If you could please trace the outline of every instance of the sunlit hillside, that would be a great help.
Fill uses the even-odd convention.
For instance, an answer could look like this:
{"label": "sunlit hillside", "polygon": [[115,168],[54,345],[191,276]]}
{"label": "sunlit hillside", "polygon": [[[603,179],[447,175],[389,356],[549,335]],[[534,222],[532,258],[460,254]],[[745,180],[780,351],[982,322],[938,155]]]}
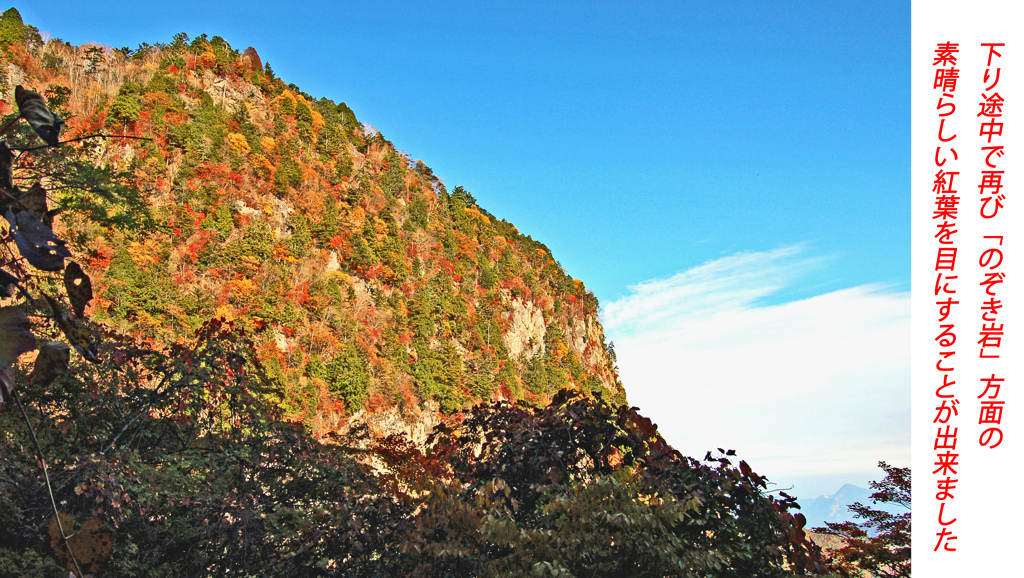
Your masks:
{"label": "sunlit hillside", "polygon": [[[482,400],[521,399],[541,402],[565,386],[625,399],[596,314],[597,302],[581,281],[568,276],[545,245],[480,207],[469,190],[448,187],[427,167],[357,120],[346,104],[312,96],[276,77],[252,47],[239,52],[217,36],[191,39],[180,33],[170,43],[119,49],[101,45],[72,46],[55,39],[9,45],[5,56],[0,113],[12,113],[13,89],[19,84],[42,93],[67,122],[63,133],[87,159],[108,171],[107,181],[64,183],[55,174],[38,174],[61,210],[56,230],[67,232],[96,288],[91,319],[115,330],[167,343],[188,335],[210,318],[225,317],[251,332],[267,370],[286,389],[283,404],[287,418],[304,422],[320,435],[334,430],[356,411],[395,408],[408,417],[430,407],[451,414]],[[95,193],[113,183],[141,192],[140,205],[98,201]],[[105,213],[106,225],[87,220],[91,211]],[[30,181],[35,167],[23,166],[17,176]],[[124,138],[87,138],[100,133]]]}

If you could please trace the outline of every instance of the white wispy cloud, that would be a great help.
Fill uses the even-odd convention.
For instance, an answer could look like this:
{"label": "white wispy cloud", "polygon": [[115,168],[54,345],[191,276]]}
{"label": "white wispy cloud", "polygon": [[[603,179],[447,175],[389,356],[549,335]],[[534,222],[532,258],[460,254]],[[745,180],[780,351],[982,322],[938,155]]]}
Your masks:
{"label": "white wispy cloud", "polygon": [[[778,304],[765,304],[766,299],[800,287],[806,276],[824,261],[803,246],[790,246],[771,251],[743,253],[716,260],[664,279],[634,285],[628,296],[605,305],[602,316],[608,336],[615,342],[622,379],[631,403],[657,422],[663,435],[683,453],[700,457],[710,448],[735,448],[756,470],[778,481],[816,478],[824,484],[846,481],[862,484],[876,476],[879,459],[909,465],[909,292],[891,292],[878,285],[857,286]],[[822,493],[838,490],[823,486]]]}

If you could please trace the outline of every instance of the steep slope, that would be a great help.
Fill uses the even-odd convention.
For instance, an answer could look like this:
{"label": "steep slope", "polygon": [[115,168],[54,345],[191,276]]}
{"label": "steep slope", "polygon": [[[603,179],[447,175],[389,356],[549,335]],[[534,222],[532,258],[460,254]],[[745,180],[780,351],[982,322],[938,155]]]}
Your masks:
{"label": "steep slope", "polygon": [[[64,140],[102,133],[122,137],[80,140],[79,153],[107,171],[64,182],[38,167],[19,167],[22,179],[36,174],[52,194],[51,204],[64,210],[54,228],[74,246],[97,289],[90,318],[114,329],[156,342],[173,343],[215,316],[231,319],[251,333],[263,365],[282,390],[285,417],[306,423],[318,436],[338,430],[353,413],[389,411],[407,420],[435,410],[456,413],[481,400],[524,399],[541,403],[565,386],[599,393],[620,402],[625,398],[597,316],[597,300],[581,281],[567,275],[546,246],[482,209],[467,190],[447,187],[426,165],[397,150],[383,135],[359,123],[347,105],[311,96],[277,78],[252,47],[241,53],[220,38],[176,36],[171,43],[117,50],[100,45],[77,46],[28,34],[23,43],[9,42],[0,54],[0,114],[11,114],[15,84],[39,91],[67,119]],[[146,205],[117,204],[139,190]]]}
{"label": "steep slope", "polygon": [[[130,52],[46,43],[11,8],[0,17],[0,80],[16,83],[17,110],[0,128],[0,386],[0,576],[102,575],[109,576],[479,576],[551,574],[608,576],[675,575],[778,578],[830,571],[806,536],[794,497],[769,493],[767,481],[729,451],[697,461],[669,447],[652,422],[621,402],[623,395],[596,319],[594,297],[561,270],[545,247],[481,210],[466,190],[447,191],[422,163],[411,162],[379,135],[360,127],[346,106],[312,98],[275,80],[253,50],[242,57],[217,38]],[[399,435],[364,436],[374,428],[420,432],[444,418],[433,407],[462,415],[443,421],[422,444]],[[49,108],[63,108],[72,144],[57,145],[63,122]],[[103,140],[89,133],[119,130],[121,135]],[[360,413],[371,428],[350,428]],[[310,433],[338,440],[322,444]]]}

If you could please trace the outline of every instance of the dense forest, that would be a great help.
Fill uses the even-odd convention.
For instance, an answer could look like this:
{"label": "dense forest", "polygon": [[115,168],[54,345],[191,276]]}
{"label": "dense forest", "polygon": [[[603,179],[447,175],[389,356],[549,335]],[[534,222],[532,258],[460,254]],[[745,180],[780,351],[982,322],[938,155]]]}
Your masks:
{"label": "dense forest", "polygon": [[[282,407],[288,419],[303,422],[320,436],[336,429],[340,420],[360,410],[396,407],[408,414],[428,401],[448,415],[482,400],[522,399],[541,404],[562,387],[600,392],[619,402],[625,400],[596,315],[597,301],[581,282],[568,276],[546,247],[479,207],[471,193],[458,186],[449,191],[426,165],[397,150],[381,133],[364,128],[345,104],[311,96],[277,78],[252,47],[240,54],[219,37],[190,39],[182,33],[167,45],[116,50],[96,45],[75,48],[55,39],[41,45],[9,43],[4,92],[20,84],[36,88],[66,120],[65,139],[101,133],[126,137],[80,141],[79,156],[105,169],[111,185],[78,185],[90,175],[76,173],[66,185],[49,188],[68,239],[96,291],[90,315],[93,322],[125,334],[164,343],[188,336],[213,316],[225,317],[254,334],[259,358],[274,381],[286,388]],[[107,198],[90,198],[101,187],[109,190]],[[117,199],[115,184],[130,199]]]}
{"label": "dense forest", "polygon": [[0,576],[235,576],[250,575],[437,576],[782,576],[835,571],[807,538],[794,498],[777,491],[729,451],[688,459],[667,445],[654,424],[629,407],[597,315],[598,302],[581,281],[568,276],[547,247],[487,211],[462,187],[449,188],[427,167],[360,122],[346,104],[312,96],[278,78],[252,47],[239,52],[220,37],[176,35],[170,42],[122,49],[46,40],[12,8],[0,18],[0,212],[0,476]]}

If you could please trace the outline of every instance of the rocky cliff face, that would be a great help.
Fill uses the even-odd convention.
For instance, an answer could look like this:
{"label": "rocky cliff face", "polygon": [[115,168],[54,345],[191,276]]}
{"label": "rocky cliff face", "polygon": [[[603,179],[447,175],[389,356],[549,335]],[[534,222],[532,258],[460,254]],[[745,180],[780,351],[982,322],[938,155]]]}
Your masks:
{"label": "rocky cliff face", "polygon": [[511,356],[516,357],[524,356],[529,359],[544,353],[544,338],[546,331],[546,325],[542,309],[538,307],[531,301],[517,299],[508,295],[503,295],[510,307],[508,315],[509,329],[502,334],[502,339]]}
{"label": "rocky cliff face", "polygon": [[[346,104],[311,96],[273,76],[251,49],[240,55],[221,38],[203,39],[128,52],[51,42],[0,58],[6,76],[50,96],[52,105],[68,117],[65,139],[105,132],[137,138],[87,143],[78,154],[104,167],[119,189],[140,191],[149,206],[140,210],[111,204],[106,210],[124,213],[126,226],[92,224],[78,192],[53,193],[52,204],[65,209],[58,227],[77,243],[96,288],[92,319],[153,340],[181,340],[210,317],[227,317],[250,331],[269,375],[282,387],[284,414],[325,435],[362,419],[383,431],[403,429],[417,439],[445,413],[454,414],[482,400],[521,398],[542,403],[560,387],[583,389],[625,400],[597,318],[597,301],[581,282],[568,276],[545,246],[485,210],[460,186],[450,191],[425,164],[401,153],[379,133],[361,124]],[[67,191],[49,177],[40,177],[52,190]],[[0,113],[12,112],[10,101],[0,103]]]}

